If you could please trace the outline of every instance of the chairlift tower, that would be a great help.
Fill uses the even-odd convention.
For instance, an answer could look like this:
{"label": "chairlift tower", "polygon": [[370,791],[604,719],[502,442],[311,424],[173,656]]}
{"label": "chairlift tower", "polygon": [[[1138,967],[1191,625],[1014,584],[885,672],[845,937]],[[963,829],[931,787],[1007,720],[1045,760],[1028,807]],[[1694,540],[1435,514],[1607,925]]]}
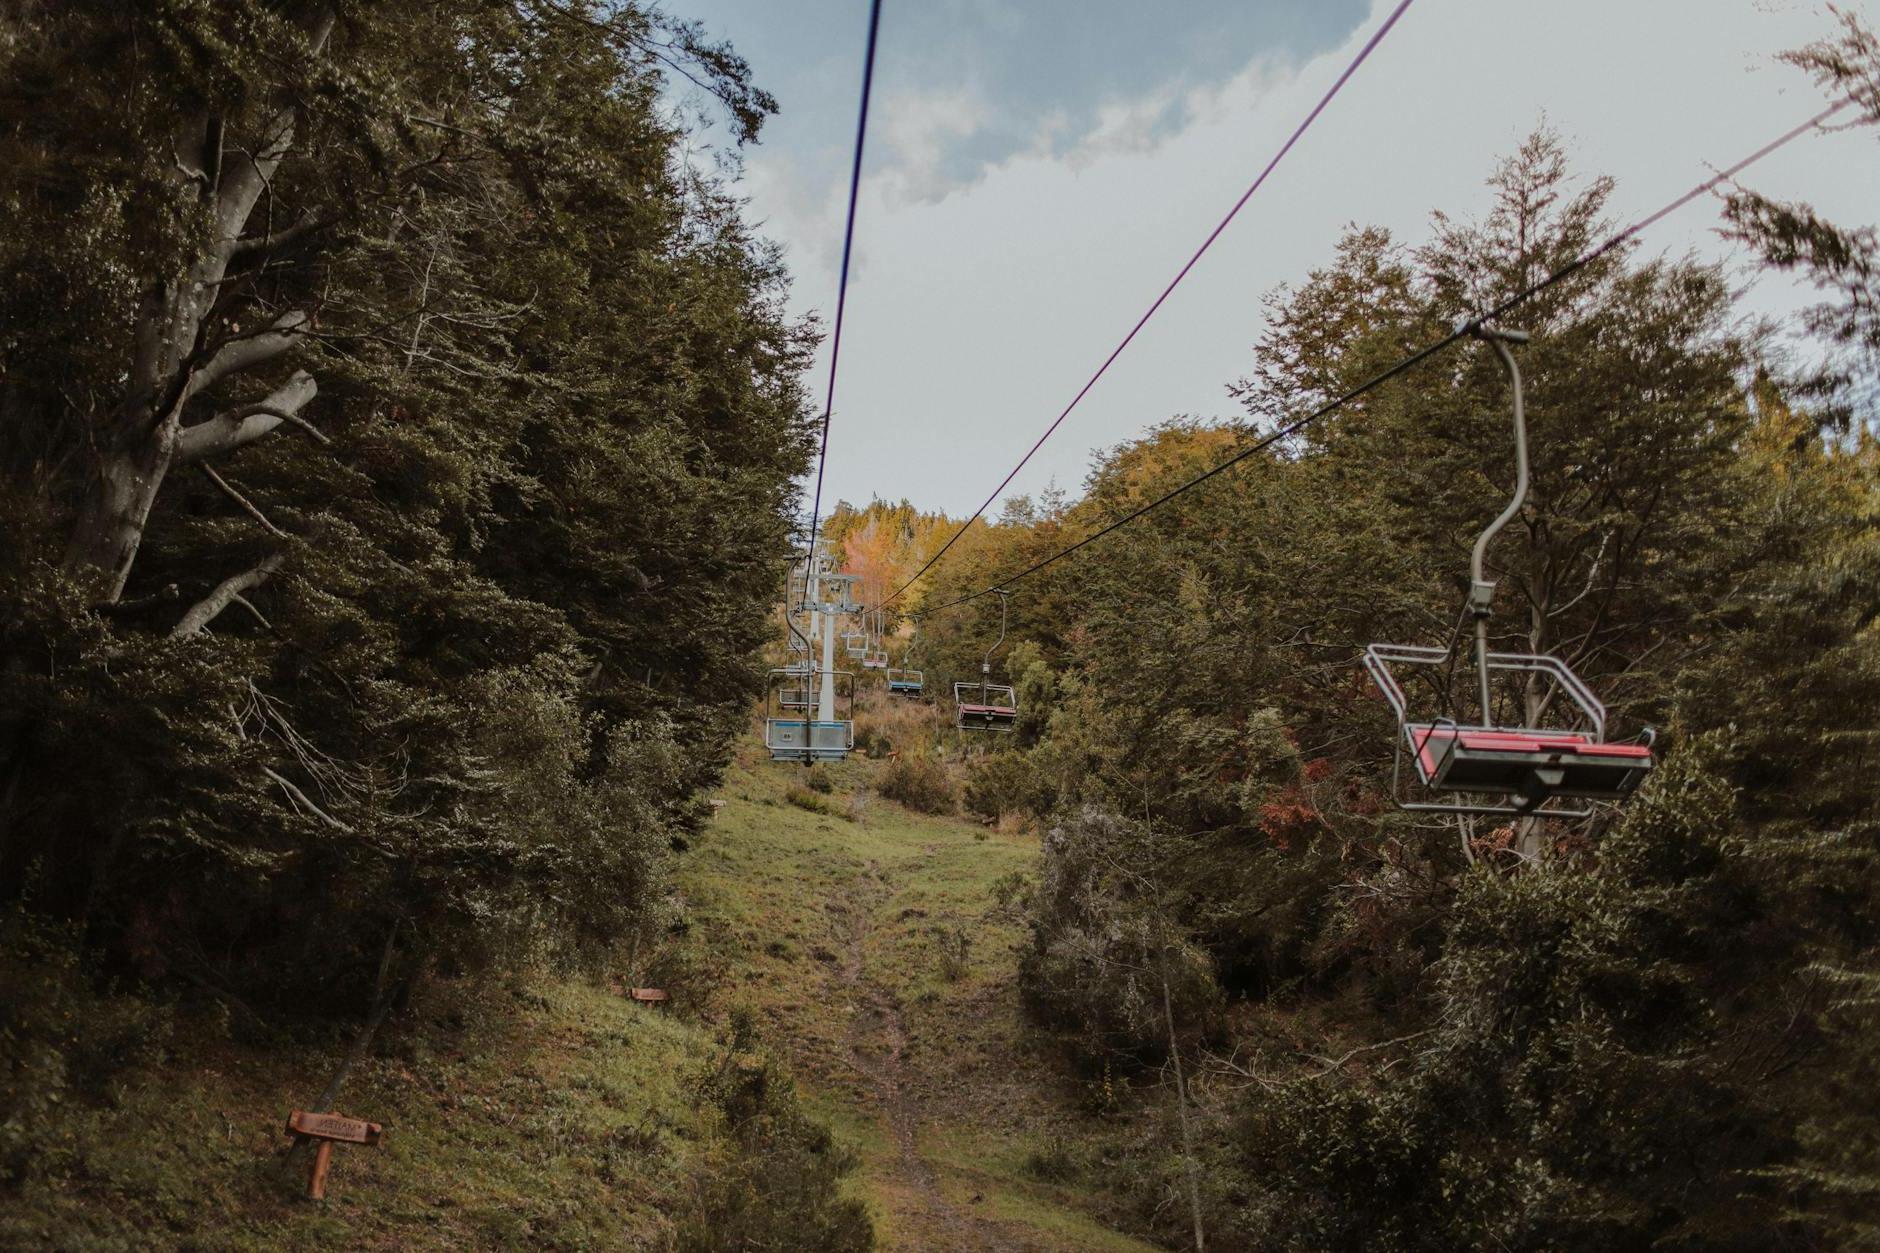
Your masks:
{"label": "chairlift tower", "polygon": [[[840,682],[847,679],[852,698],[853,676],[835,670],[836,625],[843,614],[861,612],[853,600],[854,576],[835,573],[824,545],[819,542],[811,553],[799,561],[801,600],[797,599],[799,583],[794,571],[787,591],[786,618],[793,653],[801,651],[802,660],[773,673],[764,735],[773,760],[804,762],[844,759],[853,746],[853,719],[840,717],[844,695]],[[804,619],[807,633],[798,625]]]}

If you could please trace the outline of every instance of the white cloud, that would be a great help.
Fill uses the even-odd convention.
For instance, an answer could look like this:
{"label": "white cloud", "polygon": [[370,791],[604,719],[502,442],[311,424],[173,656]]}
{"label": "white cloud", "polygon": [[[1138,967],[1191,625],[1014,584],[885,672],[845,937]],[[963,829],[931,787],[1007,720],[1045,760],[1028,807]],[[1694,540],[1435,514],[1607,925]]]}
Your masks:
{"label": "white cloud", "polygon": [[873,166],[876,178],[889,188],[889,204],[897,209],[934,202],[962,188],[953,161],[961,147],[981,133],[993,115],[989,100],[976,88],[962,86],[938,90],[897,92],[882,99],[878,118],[884,158]]}

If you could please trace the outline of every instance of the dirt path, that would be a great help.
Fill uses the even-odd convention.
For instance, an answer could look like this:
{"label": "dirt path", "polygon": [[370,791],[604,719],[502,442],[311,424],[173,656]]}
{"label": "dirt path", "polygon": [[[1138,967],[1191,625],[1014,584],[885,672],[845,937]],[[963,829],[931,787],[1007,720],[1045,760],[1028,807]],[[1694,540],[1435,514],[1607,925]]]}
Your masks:
{"label": "dirt path", "polygon": [[920,815],[874,797],[867,786],[874,763],[854,760],[834,770],[835,791],[813,792],[800,772],[753,759],[730,772],[714,824],[685,868],[686,909],[705,960],[722,977],[721,1003],[755,1013],[817,1113],[860,1160],[847,1185],[876,1215],[881,1248],[936,1253],[1151,1253],[1102,1221],[1108,1200],[1100,1173],[1042,1173],[1034,1167],[1083,1133],[1074,1078],[1059,1072],[1024,1020],[1017,982],[1017,957],[1027,937],[1020,920],[998,907],[998,884],[1036,870],[1036,840],[951,818]]}
{"label": "dirt path", "polygon": [[922,1157],[919,1147],[920,1108],[904,1082],[904,1061],[908,1038],[906,1022],[898,997],[866,975],[866,945],[876,914],[890,895],[876,864],[871,862],[851,887],[847,903],[847,934],[841,978],[851,998],[852,1016],[846,1042],[849,1064],[869,1082],[890,1128],[899,1153],[897,1191],[914,1203],[910,1211],[897,1216],[901,1247],[1019,1253],[1025,1248],[998,1225],[961,1210],[945,1197],[932,1166]]}

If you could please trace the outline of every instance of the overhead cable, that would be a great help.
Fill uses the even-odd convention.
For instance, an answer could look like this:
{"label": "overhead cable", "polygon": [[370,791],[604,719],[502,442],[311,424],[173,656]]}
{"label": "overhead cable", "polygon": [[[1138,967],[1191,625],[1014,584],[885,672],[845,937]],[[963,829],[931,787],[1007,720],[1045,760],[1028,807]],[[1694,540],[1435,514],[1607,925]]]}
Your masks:
{"label": "overhead cable", "polygon": [[841,261],[836,312],[831,334],[831,353],[824,414],[822,419],[806,561],[813,563],[820,516],[820,502],[823,489],[850,270],[873,78],[882,0],[871,0],[858,119],[854,147]]}
{"label": "overhead cable", "polygon": [[1693,201],[1715,190],[1760,160],[1820,126],[1856,102],[1848,97],[1820,112],[1650,214],[1638,220],[1555,271],[1490,308],[1460,323],[1455,329],[1309,413],[1282,426],[1214,466],[1086,536],[1014,574],[1006,575],[987,587],[937,606],[921,608],[920,617],[990,595],[1030,576],[1145,515],[1405,373],[1582,270]]}
{"label": "overhead cable", "polygon": [[982,503],[912,577],[882,600],[877,607],[883,607],[907,591],[921,576],[931,569],[983,514],[1096,385],[1260,188],[1408,9],[1413,0],[1401,0],[1347,66],[1183,266],[1038,439]]}

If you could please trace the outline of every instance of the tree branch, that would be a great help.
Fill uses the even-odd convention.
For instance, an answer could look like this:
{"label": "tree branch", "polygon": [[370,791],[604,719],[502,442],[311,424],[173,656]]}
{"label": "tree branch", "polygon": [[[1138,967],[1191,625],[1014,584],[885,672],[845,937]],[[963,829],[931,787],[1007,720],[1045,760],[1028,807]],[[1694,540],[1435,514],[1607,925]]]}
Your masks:
{"label": "tree branch", "polygon": [[297,808],[303,807],[329,826],[346,834],[354,834],[353,828],[325,811],[310,798],[303,790],[272,768],[264,766],[261,770],[285,790]]}
{"label": "tree branch", "polygon": [[318,394],[318,385],[313,376],[305,371],[297,371],[283,386],[257,404],[243,405],[179,432],[176,456],[183,463],[196,462],[232,451],[270,433],[284,421],[295,425],[323,444],[330,444],[330,440],[299,415],[298,411]]}
{"label": "tree branch", "polygon": [[278,317],[267,329],[227,341],[217,348],[207,361],[191,374],[183,392],[183,400],[207,390],[230,375],[253,368],[285,353],[297,346],[311,319],[303,310],[293,310]]}
{"label": "tree branch", "polygon": [[266,630],[273,631],[272,623],[244,596],[237,594],[233,598],[233,603],[239,605],[258,621]]}
{"label": "tree branch", "polygon": [[266,582],[283,564],[286,554],[278,551],[250,569],[226,579],[187,612],[170,634],[173,639],[189,638],[199,634],[232,603],[244,593]]}
{"label": "tree branch", "polygon": [[230,249],[230,257],[237,257],[259,252],[269,252],[289,245],[308,235],[336,224],[340,220],[334,215],[323,215],[314,210],[308,210],[292,225],[270,234],[259,235],[234,241]]}
{"label": "tree branch", "polygon": [[152,593],[135,598],[94,604],[91,608],[97,612],[116,615],[140,612],[160,604],[171,602],[180,599],[180,589],[176,583],[168,583]]}
{"label": "tree branch", "polygon": [[197,467],[219,490],[248,514],[272,535],[285,540],[291,537],[269,520],[261,510],[206,463],[198,463]]}

